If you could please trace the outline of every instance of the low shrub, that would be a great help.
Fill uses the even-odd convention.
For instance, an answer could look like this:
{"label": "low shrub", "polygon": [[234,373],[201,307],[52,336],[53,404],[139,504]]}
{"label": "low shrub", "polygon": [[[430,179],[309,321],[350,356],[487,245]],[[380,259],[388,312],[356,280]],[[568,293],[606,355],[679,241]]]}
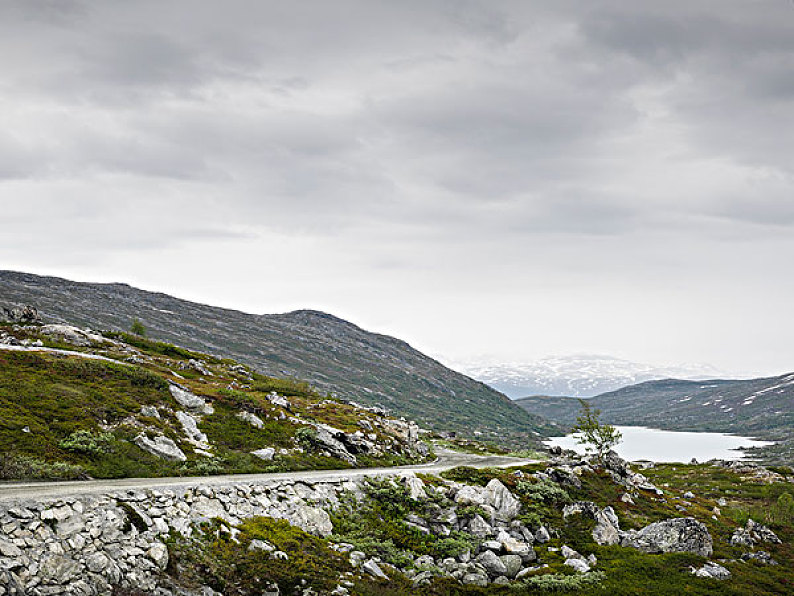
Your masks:
{"label": "low shrub", "polygon": [[79,430],[72,433],[65,439],[59,442],[58,446],[62,449],[88,455],[97,455],[111,453],[113,449],[112,445],[115,439],[113,433],[95,433],[89,430]]}

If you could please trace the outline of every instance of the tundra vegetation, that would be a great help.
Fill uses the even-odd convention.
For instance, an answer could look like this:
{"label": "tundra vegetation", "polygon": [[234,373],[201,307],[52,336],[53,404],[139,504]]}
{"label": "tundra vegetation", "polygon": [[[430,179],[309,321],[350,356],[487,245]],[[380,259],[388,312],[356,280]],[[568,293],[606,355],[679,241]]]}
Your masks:
{"label": "tundra vegetation", "polygon": [[[195,475],[266,472],[405,464],[424,460],[428,454],[407,423],[384,417],[376,411],[324,395],[299,379],[267,377],[232,361],[145,338],[143,333],[98,333],[61,325],[5,325],[0,330],[0,342],[9,349],[0,349],[0,479],[71,479]],[[304,440],[309,434],[318,440]]]}

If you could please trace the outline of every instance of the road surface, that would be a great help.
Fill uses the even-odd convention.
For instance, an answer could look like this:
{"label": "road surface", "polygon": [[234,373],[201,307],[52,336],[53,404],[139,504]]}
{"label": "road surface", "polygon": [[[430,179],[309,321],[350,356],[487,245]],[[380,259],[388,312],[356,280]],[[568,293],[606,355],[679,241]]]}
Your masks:
{"label": "road surface", "polygon": [[44,501],[67,497],[80,497],[144,489],[173,490],[196,486],[212,486],[251,483],[266,483],[288,480],[296,481],[307,480],[315,481],[358,478],[364,476],[380,476],[395,475],[402,472],[437,473],[460,466],[483,467],[508,467],[533,463],[538,460],[496,456],[479,456],[438,449],[438,458],[434,463],[394,467],[334,470],[318,470],[280,473],[210,476],[202,477],[136,478],[51,482],[12,482],[0,483],[0,503],[16,501]]}

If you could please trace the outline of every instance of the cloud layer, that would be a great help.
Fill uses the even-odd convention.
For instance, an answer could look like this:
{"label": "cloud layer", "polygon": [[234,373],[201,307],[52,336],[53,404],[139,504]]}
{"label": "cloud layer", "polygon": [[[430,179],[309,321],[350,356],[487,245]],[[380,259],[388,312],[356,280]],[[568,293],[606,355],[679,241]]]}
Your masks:
{"label": "cloud layer", "polygon": [[199,299],[261,312],[315,306],[401,336],[423,348],[461,359],[481,352],[508,360],[595,350],[655,362],[707,361],[735,371],[782,372],[794,358],[787,338],[794,330],[787,313],[794,289],[787,271],[794,252],[794,174],[789,153],[794,120],[794,5],[783,1],[634,3],[426,1],[182,2],[27,0],[0,4],[0,199],[4,229],[0,243],[6,267],[95,279],[129,281]]}

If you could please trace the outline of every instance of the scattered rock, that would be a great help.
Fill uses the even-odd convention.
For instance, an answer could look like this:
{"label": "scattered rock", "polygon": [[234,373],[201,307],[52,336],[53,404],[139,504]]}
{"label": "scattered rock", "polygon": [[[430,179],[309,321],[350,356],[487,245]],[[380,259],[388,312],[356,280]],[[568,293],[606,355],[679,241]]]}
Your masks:
{"label": "scattered rock", "polygon": [[275,449],[271,447],[267,447],[251,452],[251,454],[260,459],[267,461],[273,460],[275,453]]}
{"label": "scattered rock", "polygon": [[702,567],[698,569],[692,568],[691,573],[698,577],[709,578],[721,580],[729,579],[731,575],[730,571],[718,564],[712,562],[708,562]]}
{"label": "scattered rock", "polygon": [[156,436],[154,440],[148,438],[145,434],[142,433],[135,437],[134,442],[140,448],[158,457],[169,460],[176,461],[186,461],[187,458],[183,451],[179,448],[173,440],[163,435]]}
{"label": "scattered rock", "polygon": [[374,559],[368,559],[361,564],[361,569],[370,575],[378,579],[385,580],[389,581],[389,578],[382,570]]}
{"label": "scattered rock", "polygon": [[264,421],[256,415],[252,413],[245,411],[240,411],[236,416],[241,420],[250,424],[258,429],[262,429],[264,426]]}
{"label": "scattered rock", "polygon": [[713,541],[705,525],[691,517],[669,519],[664,521],[653,523],[638,531],[622,532],[621,537],[621,546],[632,547],[647,553],[689,552],[707,557],[713,553]]}

